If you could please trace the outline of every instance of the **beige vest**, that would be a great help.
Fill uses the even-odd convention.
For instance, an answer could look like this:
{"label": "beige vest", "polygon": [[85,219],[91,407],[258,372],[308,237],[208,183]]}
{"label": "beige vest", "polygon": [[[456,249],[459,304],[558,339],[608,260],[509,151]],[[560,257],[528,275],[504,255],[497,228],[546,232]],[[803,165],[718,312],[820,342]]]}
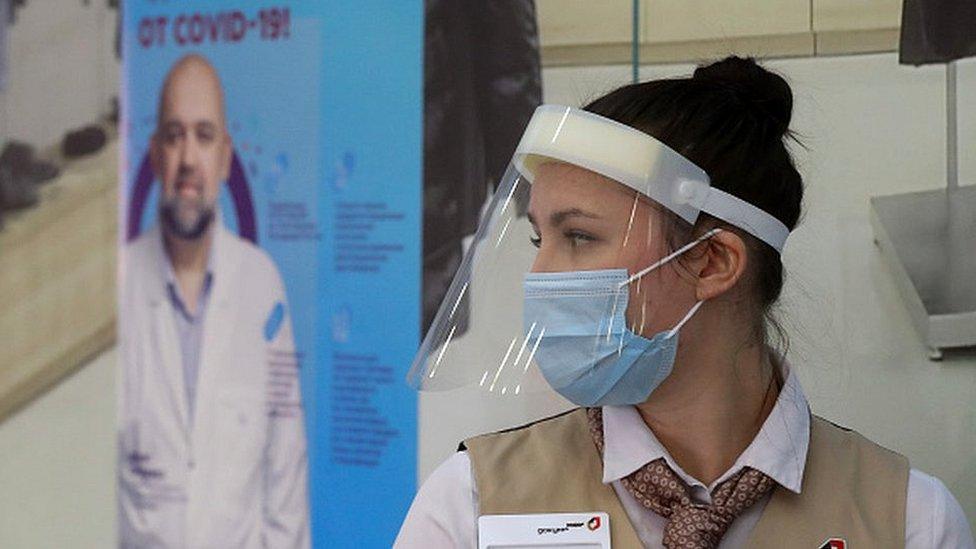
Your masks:
{"label": "beige vest", "polygon": [[[813,415],[811,423],[810,441],[800,495],[783,488],[775,489],[751,535],[749,548],[820,548],[828,538],[843,538],[849,548],[904,548],[905,512],[909,467],[906,458],[872,443],[860,435]],[[609,514],[613,549],[643,547],[612,486],[602,483],[602,461],[590,435],[584,409],[576,410],[517,429],[478,437],[465,441],[477,487],[482,515],[604,511]]]}

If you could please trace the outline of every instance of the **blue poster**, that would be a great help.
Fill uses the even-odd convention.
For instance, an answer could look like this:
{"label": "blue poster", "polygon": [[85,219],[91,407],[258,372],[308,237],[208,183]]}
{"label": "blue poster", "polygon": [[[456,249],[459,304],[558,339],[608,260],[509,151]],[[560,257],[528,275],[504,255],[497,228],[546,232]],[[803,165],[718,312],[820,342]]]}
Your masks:
{"label": "blue poster", "polygon": [[343,547],[390,547],[416,489],[416,395],[402,381],[419,341],[420,295],[423,2],[317,1],[137,0],[125,3],[123,30],[122,139],[120,219],[118,478],[120,541],[124,546]]}

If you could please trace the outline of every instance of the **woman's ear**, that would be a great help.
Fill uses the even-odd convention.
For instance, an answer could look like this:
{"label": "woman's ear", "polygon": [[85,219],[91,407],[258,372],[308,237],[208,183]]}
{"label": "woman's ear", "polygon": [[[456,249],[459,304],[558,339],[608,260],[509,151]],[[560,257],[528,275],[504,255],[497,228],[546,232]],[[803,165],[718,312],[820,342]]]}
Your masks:
{"label": "woman's ear", "polygon": [[722,230],[703,243],[706,248],[705,253],[696,258],[698,273],[698,281],[696,287],[696,295],[698,300],[709,300],[721,296],[733,288],[743,275],[747,265],[747,246],[740,236],[729,230]]}

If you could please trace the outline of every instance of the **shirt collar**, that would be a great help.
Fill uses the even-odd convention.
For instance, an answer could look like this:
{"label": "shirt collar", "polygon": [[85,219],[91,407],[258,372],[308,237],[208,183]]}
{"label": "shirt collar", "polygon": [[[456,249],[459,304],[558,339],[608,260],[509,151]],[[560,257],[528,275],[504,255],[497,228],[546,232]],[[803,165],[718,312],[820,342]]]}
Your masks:
{"label": "shirt collar", "polygon": [[[774,406],[754,439],[738,458],[731,468],[706,488],[710,491],[719,484],[746,466],[759,470],[790,491],[800,493],[801,485],[809,441],[810,414],[807,402],[797,377],[784,362],[782,368],[785,381]],[[632,406],[604,406],[603,411],[604,449],[604,483],[614,482],[632,473],[650,461],[663,458],[676,474],[690,486],[704,486],[701,482],[684,472],[644,422],[636,408]]]}
{"label": "shirt collar", "polygon": [[[200,316],[199,312],[203,309],[199,307],[197,315],[191,315],[180,293],[171,261],[166,253],[164,246],[165,280],[167,294],[172,303],[177,309],[186,319],[191,321]],[[213,283],[214,273],[214,243],[216,239],[214,237],[209,251],[202,291],[200,300],[205,301],[209,295]]]}

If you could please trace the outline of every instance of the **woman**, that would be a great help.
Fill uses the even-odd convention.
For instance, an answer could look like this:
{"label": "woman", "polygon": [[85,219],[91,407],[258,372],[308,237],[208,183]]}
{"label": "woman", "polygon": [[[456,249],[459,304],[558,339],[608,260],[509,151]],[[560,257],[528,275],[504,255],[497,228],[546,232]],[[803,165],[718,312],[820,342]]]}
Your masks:
{"label": "woman", "polygon": [[[537,251],[524,281],[524,338],[513,338],[497,369],[473,370],[474,382],[486,390],[519,393],[527,379],[508,382],[506,377],[535,365],[552,388],[581,408],[519,429],[473,438],[434,472],[420,490],[398,536],[397,547],[477,547],[479,516],[568,512],[608,512],[614,547],[973,547],[972,533],[958,504],[939,480],[911,468],[905,458],[811,414],[795,375],[770,344],[770,311],[783,287],[782,245],[800,218],[803,184],[784,142],[790,136],[792,94],[787,82],[748,59],[733,57],[697,69],[691,78],[655,81],[622,87],[577,111],[539,108],[516,152],[512,197],[523,180],[532,185],[528,212]],[[416,363],[413,379],[425,389],[444,377],[464,377],[441,363],[452,344],[451,312],[465,292],[473,265],[462,266],[460,290],[449,295]],[[480,238],[497,247],[512,230],[492,213]],[[503,197],[494,212],[510,210]]]}

